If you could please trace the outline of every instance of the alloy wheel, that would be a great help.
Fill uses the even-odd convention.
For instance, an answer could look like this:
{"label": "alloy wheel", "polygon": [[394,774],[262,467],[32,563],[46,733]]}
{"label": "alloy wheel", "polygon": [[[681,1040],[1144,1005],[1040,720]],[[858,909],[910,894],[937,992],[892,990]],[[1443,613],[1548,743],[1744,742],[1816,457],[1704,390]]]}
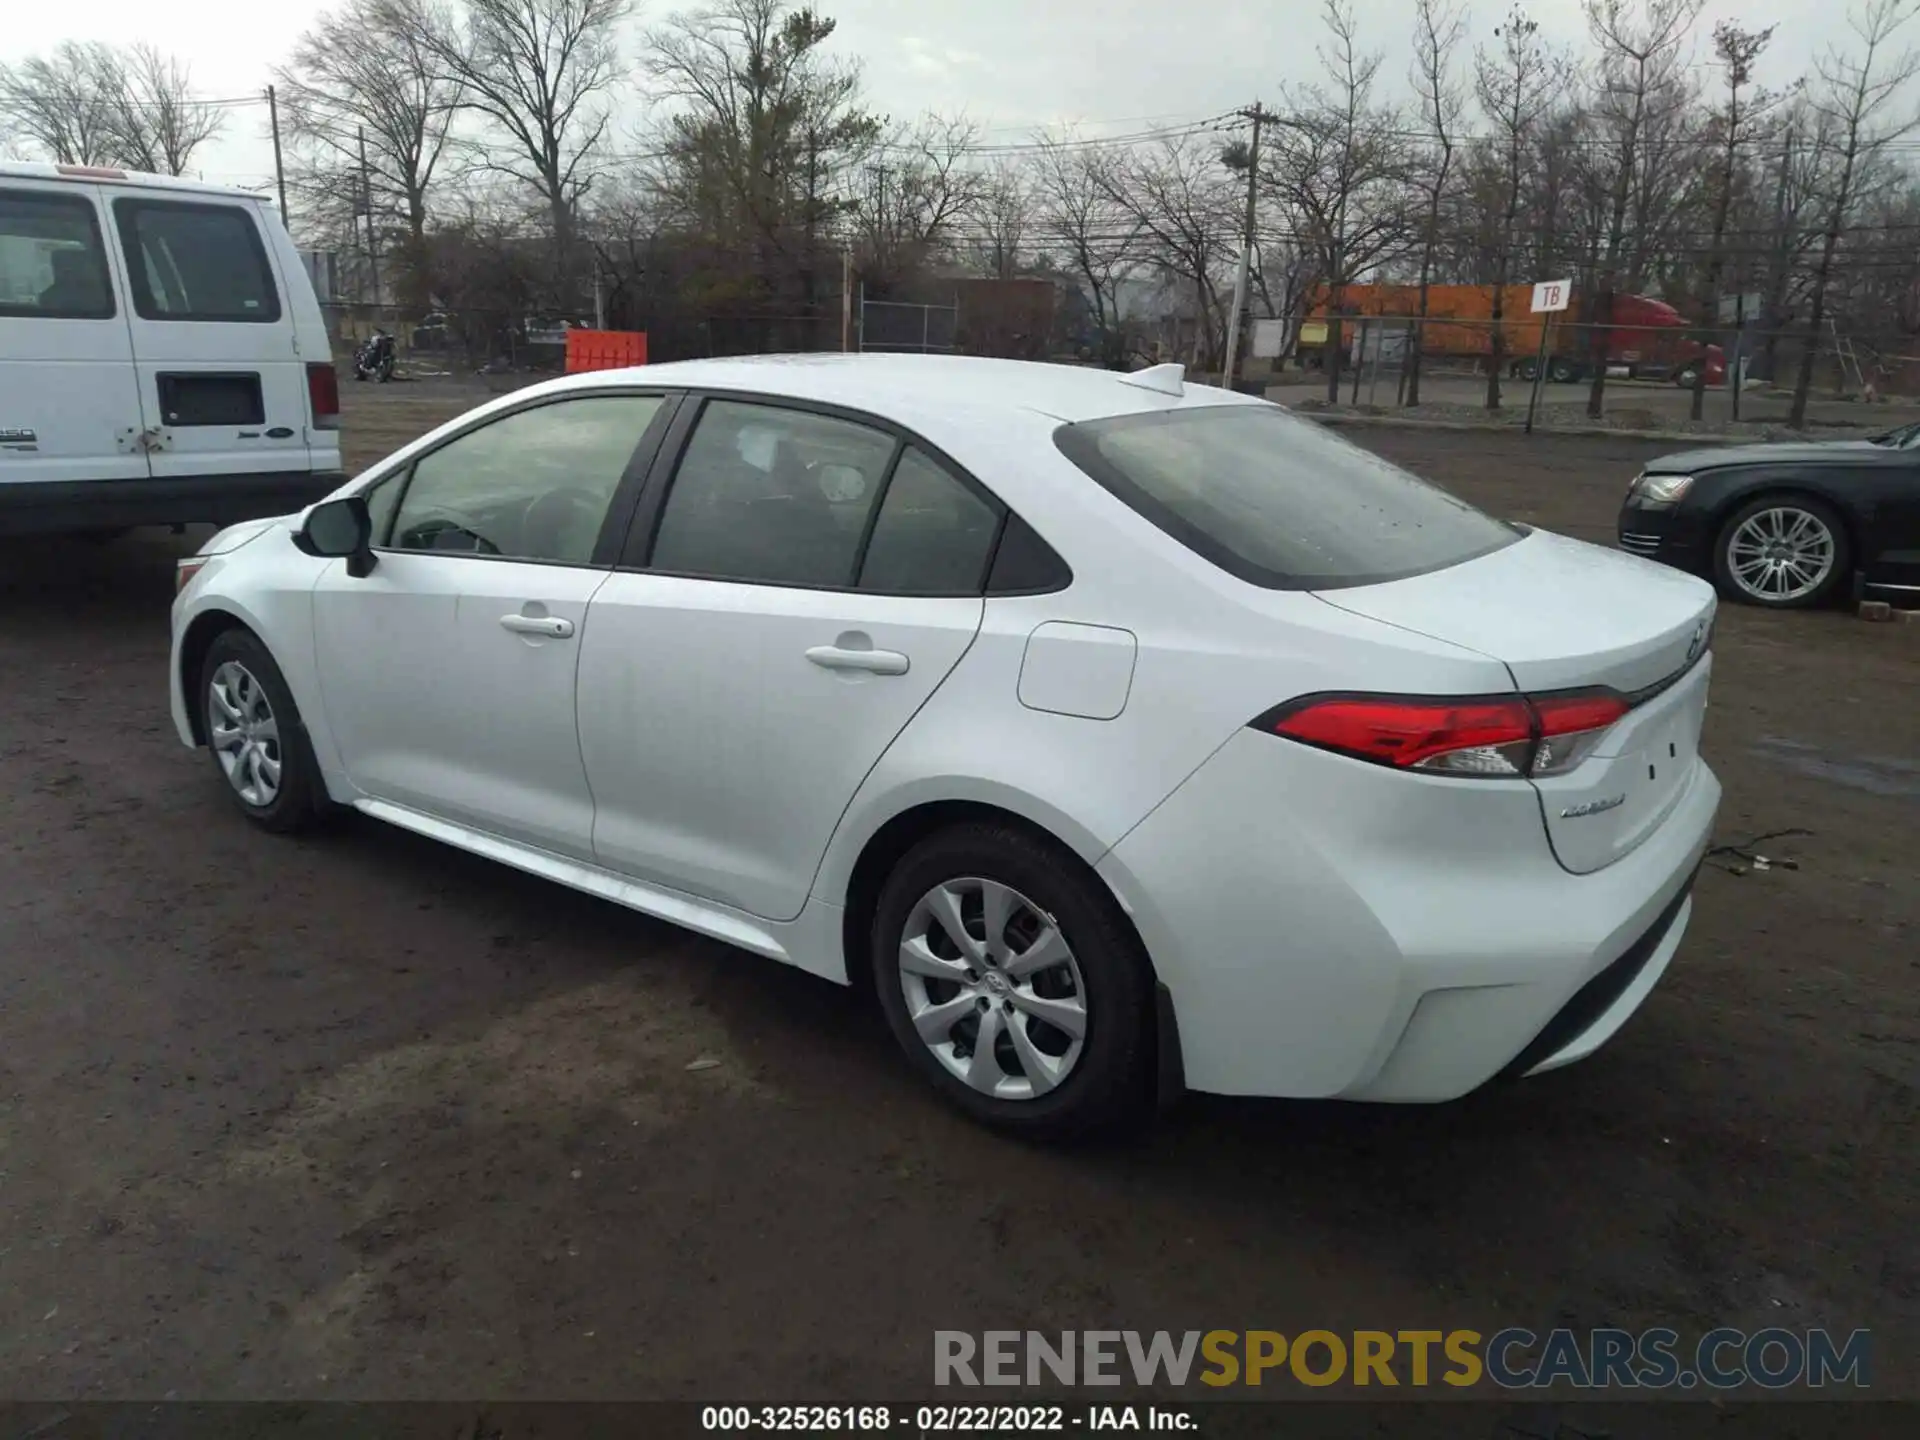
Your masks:
{"label": "alloy wheel", "polygon": [[208,728],[210,744],[228,780],[243,801],[259,809],[272,805],[280,792],[283,760],[277,721],[263,685],[242,663],[230,660],[221,664],[210,679],[208,694]]}
{"label": "alloy wheel", "polygon": [[1083,1054],[1089,1018],[1084,982],[1074,954],[1054,919],[1018,890],[985,878],[967,877],[948,880],[926,892],[913,908],[903,929],[898,958],[899,979],[911,1024],[931,1053],[947,1071],[981,1094],[1004,1100],[1030,1100],[1056,1089],[1071,1073]]}
{"label": "alloy wheel", "polygon": [[1835,562],[1837,547],[1833,533],[1819,516],[1794,506],[1779,506],[1755,512],[1737,527],[1727,542],[1727,569],[1737,587],[1748,596],[1763,603],[1779,604],[1801,599],[1818,590],[1827,581]]}

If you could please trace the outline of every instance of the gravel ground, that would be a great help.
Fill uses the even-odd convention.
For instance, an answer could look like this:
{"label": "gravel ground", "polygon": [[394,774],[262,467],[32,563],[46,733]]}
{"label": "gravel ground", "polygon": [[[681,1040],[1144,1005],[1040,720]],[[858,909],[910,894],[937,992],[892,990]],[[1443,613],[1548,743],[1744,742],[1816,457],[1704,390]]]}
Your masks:
{"label": "gravel ground", "polygon": [[[1140,1143],[1071,1154],[1024,1148],[966,1125],[915,1084],[874,1016],[851,993],[398,831],[361,821],[297,842],[255,835],[231,813],[203,758],[178,748],[164,711],[170,560],[196,539],[139,534],[110,544],[0,545],[0,1356],[0,1397],[853,1398],[925,1393],[933,1328],[1579,1326],[1872,1326],[1879,1393],[1920,1395],[1913,1359],[1920,1334],[1920,1000],[1920,630],[1829,615],[1724,614],[1706,750],[1726,785],[1723,840],[1796,826],[1812,833],[1777,845],[1799,869],[1702,876],[1692,931],[1668,978],[1618,1040],[1585,1065],[1435,1109],[1193,1100]],[[1623,481],[1654,447],[1625,440],[1348,431],[1502,514],[1604,542]],[[471,401],[457,386],[349,387],[349,442],[361,463]]]}

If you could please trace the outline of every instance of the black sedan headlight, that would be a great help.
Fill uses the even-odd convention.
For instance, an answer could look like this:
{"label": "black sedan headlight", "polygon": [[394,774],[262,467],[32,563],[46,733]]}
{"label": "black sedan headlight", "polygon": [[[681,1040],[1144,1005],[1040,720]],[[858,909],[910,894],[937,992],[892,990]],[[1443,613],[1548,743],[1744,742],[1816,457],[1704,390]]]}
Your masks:
{"label": "black sedan headlight", "polygon": [[1634,480],[1629,490],[1629,501],[1644,508],[1655,509],[1670,508],[1679,503],[1693,483],[1694,477],[1689,474],[1643,474]]}

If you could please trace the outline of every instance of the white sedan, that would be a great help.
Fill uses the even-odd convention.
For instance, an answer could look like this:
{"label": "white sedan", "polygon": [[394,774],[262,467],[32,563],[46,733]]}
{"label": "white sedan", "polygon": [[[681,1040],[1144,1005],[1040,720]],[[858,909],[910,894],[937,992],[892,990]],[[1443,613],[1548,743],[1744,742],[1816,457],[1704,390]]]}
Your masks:
{"label": "white sedan", "polygon": [[1176,1091],[1432,1102],[1582,1058],[1615,1033],[1657,982],[1680,942],[1721,789],[1697,751],[1712,661],[1713,592],[1705,582],[1633,557],[1492,518],[1273,404],[1186,383],[1175,365],[1134,374],[948,357],[806,356],[671,364],[569,377],[500,398],[412,443],[302,515],[230,528],[183,563],[172,618],[172,708],[181,741],[204,749],[242,814],[281,832],[345,806],[843,983],[871,981],[897,1040],[927,1079],[978,1118],[1035,1133],[1109,1128]]}

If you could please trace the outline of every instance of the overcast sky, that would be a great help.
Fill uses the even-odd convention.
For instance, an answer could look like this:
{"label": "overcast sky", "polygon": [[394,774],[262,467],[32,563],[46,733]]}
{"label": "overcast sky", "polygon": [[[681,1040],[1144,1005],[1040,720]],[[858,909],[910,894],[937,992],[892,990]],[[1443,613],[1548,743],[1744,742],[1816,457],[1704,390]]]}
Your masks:
{"label": "overcast sky", "polygon": [[[1284,84],[1317,78],[1318,0],[1216,0],[1210,5],[1167,0],[818,0],[817,8],[840,21],[831,47],[864,62],[871,107],[900,119],[928,109],[967,113],[995,143],[1021,142],[1036,125],[1075,121],[1089,134],[1120,133],[1203,117],[1262,98],[1274,100]],[[255,94],[320,8],[288,0],[16,0],[5,23],[5,58],[19,59],[65,40],[148,41],[189,61],[198,93],[222,97]],[[1835,31],[1846,0],[1709,0],[1694,46],[1704,57],[1713,20],[1738,16],[1749,26],[1779,25],[1759,78],[1774,85],[1798,78]],[[264,106],[233,111],[225,135],[195,156],[204,179],[263,186],[273,173]],[[1415,0],[1354,0],[1365,45],[1387,52],[1382,79],[1404,92]],[[1579,0],[1533,0],[1528,9],[1555,41],[1577,46],[1585,35]],[[637,55],[644,26],[686,6],[658,1],[638,5],[627,26],[626,57]],[[1471,39],[1488,40],[1507,2],[1470,5]],[[637,123],[644,113],[638,83],[621,102],[622,117]]]}

